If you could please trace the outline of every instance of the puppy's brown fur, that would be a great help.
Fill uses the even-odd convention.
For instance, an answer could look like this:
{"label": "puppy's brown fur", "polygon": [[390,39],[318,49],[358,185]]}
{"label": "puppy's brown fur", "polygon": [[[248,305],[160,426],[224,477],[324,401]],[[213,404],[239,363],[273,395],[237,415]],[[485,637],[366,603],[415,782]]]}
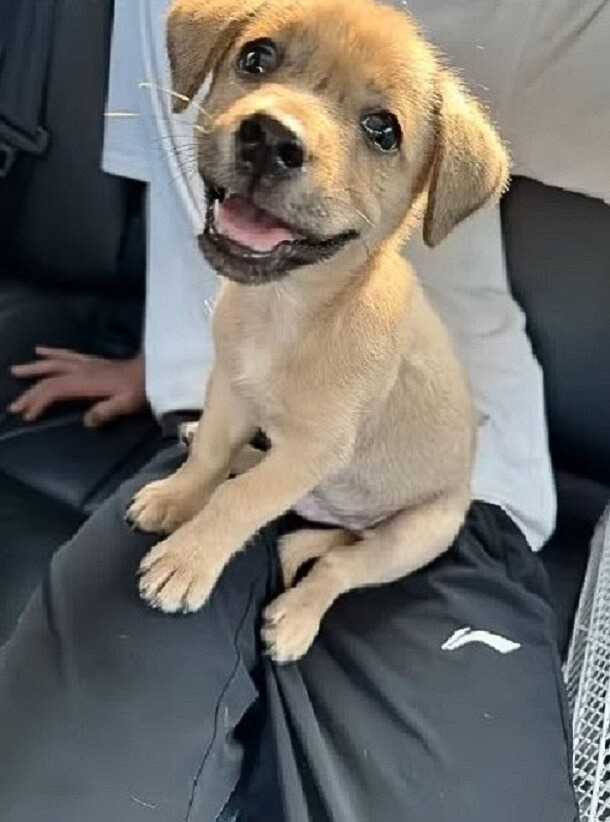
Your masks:
{"label": "puppy's brown fur", "polygon": [[[298,658],[310,647],[325,612],[339,595],[353,588],[391,581],[428,563],[449,547],[463,521],[468,506],[473,449],[473,420],[468,389],[444,328],[428,304],[400,249],[422,215],[425,241],[436,246],[456,224],[504,190],[508,173],[508,156],[485,115],[421,37],[407,16],[368,0],[175,0],[169,17],[169,50],[176,91],[190,99],[211,71],[215,75],[199,121],[200,169],[217,184],[239,192],[240,179],[234,156],[234,134],[246,117],[267,113],[297,132],[308,150],[303,172],[265,192],[264,207],[321,239],[352,230],[359,235],[328,261],[294,270],[278,281],[248,287],[235,282],[229,264],[218,263],[224,278],[214,322],[217,361],[209,383],[206,406],[185,465],[171,477],[145,487],[135,498],[130,514],[143,529],[171,533],[142,562],[141,591],[147,600],[166,611],[195,610],[204,604],[227,563],[263,525],[302,502],[338,526],[331,530],[308,530],[284,539],[280,547],[287,591],[267,608],[264,635],[270,652],[279,662]],[[247,82],[235,73],[235,59],[243,44],[263,36],[282,43],[284,62],[270,78]],[[391,156],[371,149],[358,125],[364,111],[392,110],[403,128],[402,148]],[[269,435],[273,447],[262,460],[249,462],[247,472],[227,482],[233,460],[259,427]],[[306,578],[291,588],[300,565],[317,559]]]}

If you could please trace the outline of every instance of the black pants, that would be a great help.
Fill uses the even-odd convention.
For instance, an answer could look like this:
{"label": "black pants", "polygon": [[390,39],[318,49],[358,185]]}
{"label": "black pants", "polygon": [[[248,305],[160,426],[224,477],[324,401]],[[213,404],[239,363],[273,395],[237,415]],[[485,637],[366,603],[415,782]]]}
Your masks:
{"label": "black pants", "polygon": [[[498,508],[476,503],[451,552],[429,568],[391,585],[347,594],[334,605],[311,652],[299,663],[277,668],[261,654],[258,634],[261,608],[277,592],[276,525],[266,530],[226,570],[208,605],[196,615],[169,617],[149,609],[138,599],[135,576],[139,560],[154,540],[129,529],[124,520],[125,507],[138,486],[175,468],[182,456],[178,448],[166,448],[148,469],[119,491],[54,558],[47,577],[0,654],[0,819],[4,822],[173,822],[257,818],[271,822],[572,822],[578,818],[570,777],[570,733],[544,573],[519,532]],[[273,778],[265,791],[275,793],[278,807],[249,802],[257,780],[239,775],[260,773],[262,764]],[[257,727],[271,729],[273,743],[261,753]],[[238,816],[239,807],[255,808]]]}

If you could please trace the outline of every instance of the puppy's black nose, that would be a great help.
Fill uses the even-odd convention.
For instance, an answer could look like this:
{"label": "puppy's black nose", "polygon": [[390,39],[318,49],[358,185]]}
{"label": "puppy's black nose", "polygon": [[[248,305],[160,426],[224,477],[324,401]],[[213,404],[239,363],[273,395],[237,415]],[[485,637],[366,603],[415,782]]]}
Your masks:
{"label": "puppy's black nose", "polygon": [[305,162],[305,152],[303,144],[297,135],[275,118],[262,114],[256,114],[244,120],[239,127],[236,137],[237,160],[242,169],[253,177],[276,179],[285,177],[302,168]]}

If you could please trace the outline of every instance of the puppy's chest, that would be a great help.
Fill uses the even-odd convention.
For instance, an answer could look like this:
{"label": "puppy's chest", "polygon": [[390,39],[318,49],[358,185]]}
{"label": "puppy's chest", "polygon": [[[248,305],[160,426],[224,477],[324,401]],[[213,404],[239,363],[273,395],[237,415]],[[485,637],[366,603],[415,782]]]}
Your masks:
{"label": "puppy's chest", "polygon": [[246,387],[251,390],[257,387],[265,388],[277,380],[277,372],[279,364],[277,353],[269,346],[250,342],[237,348],[233,358],[233,378],[237,384]]}
{"label": "puppy's chest", "polygon": [[235,326],[232,333],[221,342],[218,354],[224,362],[235,389],[260,405],[271,403],[277,395],[281,396],[289,386],[292,370],[290,364],[294,359],[295,345],[295,338],[292,330],[279,326],[275,323],[265,323],[258,319],[249,319]]}

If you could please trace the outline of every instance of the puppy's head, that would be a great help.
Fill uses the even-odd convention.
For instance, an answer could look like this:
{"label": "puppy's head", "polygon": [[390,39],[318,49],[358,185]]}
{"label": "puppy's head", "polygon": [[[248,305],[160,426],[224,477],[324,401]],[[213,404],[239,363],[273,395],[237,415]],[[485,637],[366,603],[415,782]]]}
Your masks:
{"label": "puppy's head", "polygon": [[406,15],[370,0],[173,0],[168,24],[168,46],[175,90],[185,98],[175,108],[182,109],[210,74],[213,80],[198,119],[198,162],[208,193],[207,224],[200,241],[205,254],[221,274],[246,283],[268,282],[302,266],[318,264],[346,251],[363,255],[402,238],[415,203],[427,194],[423,234],[428,245],[437,245],[455,225],[505,188],[508,172],[507,153],[483,112],[439,61]]}

